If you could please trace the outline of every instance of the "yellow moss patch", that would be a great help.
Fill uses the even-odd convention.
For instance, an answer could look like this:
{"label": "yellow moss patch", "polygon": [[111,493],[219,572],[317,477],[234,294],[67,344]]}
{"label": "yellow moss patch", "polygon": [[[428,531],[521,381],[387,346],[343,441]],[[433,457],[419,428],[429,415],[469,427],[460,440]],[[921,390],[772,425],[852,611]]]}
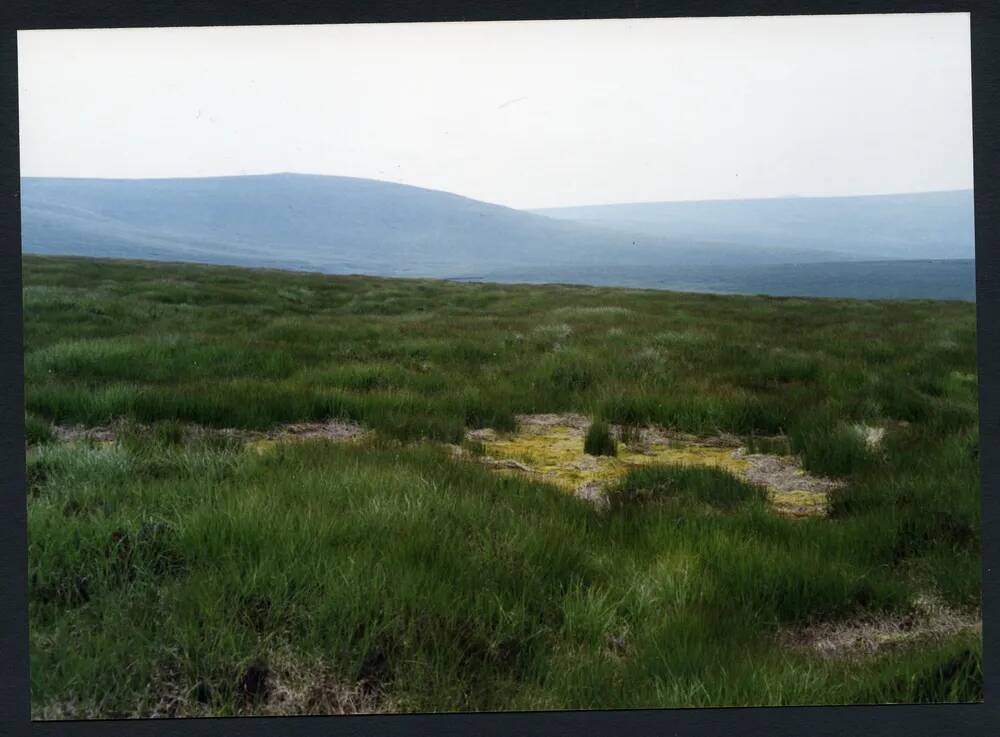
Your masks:
{"label": "yellow moss patch", "polygon": [[275,450],[278,445],[281,441],[267,438],[263,439],[252,440],[245,442],[244,447],[247,449],[260,455],[264,455]]}
{"label": "yellow moss patch", "polygon": [[618,456],[590,456],[582,448],[587,418],[567,415],[561,425],[556,416],[540,415],[521,418],[517,433],[499,435],[491,431],[476,431],[476,439],[482,442],[486,462],[499,473],[527,474],[553,484],[592,502],[601,503],[601,488],[625,475],[632,468],[645,465],[697,465],[722,469],[745,481],[766,486],[773,509],[779,513],[796,517],[825,515],[827,510],[827,492],[840,483],[811,476],[801,469],[797,460],[789,457],[747,453],[745,449],[725,438],[700,439],[684,436],[671,436],[657,431],[643,432],[646,442],[639,448],[617,443]]}
{"label": "yellow moss patch", "polygon": [[[654,464],[701,465],[722,468],[737,474],[747,468],[747,461],[735,456],[732,448],[709,447],[696,445],[674,445],[667,443],[651,443],[642,451],[630,450],[618,442],[618,456],[591,456],[583,452],[583,433],[578,429],[565,426],[526,427],[514,434],[483,441],[485,453],[494,458],[515,460],[525,465],[548,481],[570,491],[592,482],[606,483],[624,476],[631,467]],[[498,469],[502,472],[519,472],[515,469]]]}
{"label": "yellow moss patch", "polygon": [[821,516],[826,514],[828,501],[826,492],[799,490],[791,490],[785,491],[771,490],[769,494],[770,502],[776,511],[792,516]]}

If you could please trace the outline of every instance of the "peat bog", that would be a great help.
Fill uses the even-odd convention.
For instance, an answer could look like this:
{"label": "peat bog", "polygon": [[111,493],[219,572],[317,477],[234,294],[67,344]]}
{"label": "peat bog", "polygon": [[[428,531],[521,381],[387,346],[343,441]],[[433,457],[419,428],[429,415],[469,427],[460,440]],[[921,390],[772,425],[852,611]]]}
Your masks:
{"label": "peat bog", "polygon": [[[966,701],[981,699],[980,533],[975,305],[962,302],[771,298],[557,285],[537,286],[340,276],[223,267],[24,255],[24,293],[32,703],[34,718],[327,713]],[[527,417],[576,417],[567,434],[581,477],[569,485],[536,470],[553,446],[520,448]],[[767,480],[781,477],[789,490],[822,493],[822,505],[798,515],[776,508]],[[695,447],[715,452],[719,463],[664,462],[671,455]],[[653,436],[664,439],[663,457],[648,457]],[[590,496],[573,490],[599,476]]]}

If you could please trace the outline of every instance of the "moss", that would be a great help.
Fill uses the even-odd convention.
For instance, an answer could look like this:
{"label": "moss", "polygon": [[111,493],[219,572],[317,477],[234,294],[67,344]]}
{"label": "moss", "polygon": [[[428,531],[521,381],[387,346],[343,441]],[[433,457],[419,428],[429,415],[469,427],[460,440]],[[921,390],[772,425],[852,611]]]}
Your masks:
{"label": "moss", "polygon": [[653,443],[643,452],[619,448],[617,456],[591,456],[583,452],[580,431],[569,426],[523,427],[519,432],[483,442],[486,454],[493,457],[516,460],[530,467],[547,481],[571,492],[584,484],[595,481],[604,483],[622,478],[631,467],[668,464],[709,466],[724,469],[736,474],[746,469],[747,461],[733,456],[733,449],[692,445],[687,446]]}
{"label": "moss", "polygon": [[818,491],[798,490],[779,491],[773,490],[770,493],[770,501],[776,511],[792,516],[821,516],[826,514],[828,503],[827,493]]}
{"label": "moss", "polygon": [[275,450],[279,442],[278,440],[264,438],[266,439],[260,439],[247,441],[244,446],[248,450],[256,453],[260,455],[265,455]]}
{"label": "moss", "polygon": [[[533,475],[570,492],[595,482],[603,486],[621,479],[633,468],[652,465],[671,465],[709,467],[721,469],[740,479],[747,479],[750,464],[736,448],[676,442],[649,442],[641,451],[619,443],[616,456],[592,456],[583,451],[582,432],[579,428],[566,425],[526,425],[515,433],[492,436],[482,443],[484,454],[493,458],[514,460],[532,469]],[[825,516],[828,508],[828,495],[824,489],[790,488],[777,484],[769,487],[769,500],[775,512],[792,517]],[[496,468],[499,473],[517,474],[523,472],[510,468]],[[801,476],[804,484],[809,480],[800,469],[796,476]],[[753,478],[754,483],[763,483],[759,478]]]}

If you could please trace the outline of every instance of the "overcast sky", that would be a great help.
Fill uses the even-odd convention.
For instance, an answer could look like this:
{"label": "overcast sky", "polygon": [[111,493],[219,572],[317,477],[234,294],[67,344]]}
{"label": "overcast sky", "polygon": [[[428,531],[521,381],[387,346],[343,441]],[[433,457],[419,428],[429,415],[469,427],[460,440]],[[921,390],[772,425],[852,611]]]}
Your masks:
{"label": "overcast sky", "polygon": [[18,33],[22,174],[27,176],[168,177],[297,172],[369,177],[444,190],[517,208],[638,201],[909,192],[972,187],[972,161],[969,23],[967,14],[820,17],[620,20],[475,23],[31,31]]}

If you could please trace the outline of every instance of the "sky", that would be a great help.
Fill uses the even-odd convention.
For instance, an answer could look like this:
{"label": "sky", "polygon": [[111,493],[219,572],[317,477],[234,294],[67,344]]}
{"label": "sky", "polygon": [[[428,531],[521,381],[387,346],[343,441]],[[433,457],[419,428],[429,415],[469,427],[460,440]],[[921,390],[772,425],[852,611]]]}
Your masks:
{"label": "sky", "polygon": [[24,31],[18,33],[21,175],[27,176],[104,177],[186,177],[291,172],[367,177],[441,190],[519,208],[647,201],[870,194],[972,188],[972,148],[969,15],[939,14],[606,20]]}

